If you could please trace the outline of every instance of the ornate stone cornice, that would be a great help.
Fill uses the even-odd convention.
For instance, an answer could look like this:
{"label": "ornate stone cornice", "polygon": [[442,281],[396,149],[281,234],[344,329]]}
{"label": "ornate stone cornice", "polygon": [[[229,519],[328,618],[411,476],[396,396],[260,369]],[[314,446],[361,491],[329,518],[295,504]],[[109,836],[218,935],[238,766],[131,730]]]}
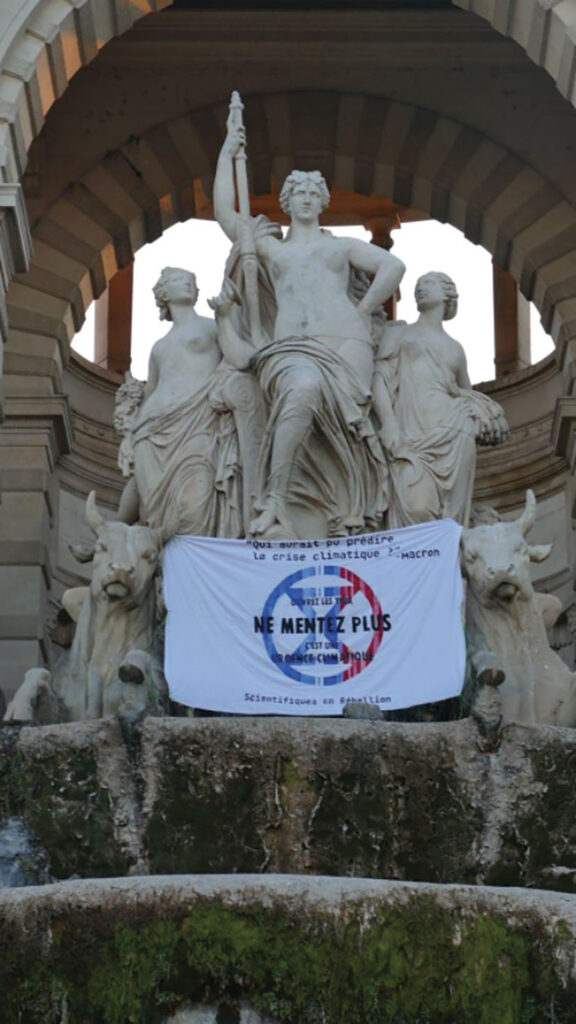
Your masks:
{"label": "ornate stone cornice", "polygon": [[493,397],[497,401],[501,400],[500,395],[506,397],[531,388],[555,376],[558,372],[558,366],[555,354],[551,353],[538,362],[518,371],[506,374],[498,378],[491,380],[474,384],[474,388]]}

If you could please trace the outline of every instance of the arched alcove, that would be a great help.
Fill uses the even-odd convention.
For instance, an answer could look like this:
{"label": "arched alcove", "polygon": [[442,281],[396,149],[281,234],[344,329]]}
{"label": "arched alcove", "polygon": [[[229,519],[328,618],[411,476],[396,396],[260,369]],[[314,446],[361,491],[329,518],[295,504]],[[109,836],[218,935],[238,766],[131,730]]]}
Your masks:
{"label": "arched alcove", "polygon": [[[356,205],[366,198],[413,207],[461,229],[472,242],[483,244],[538,308],[556,343],[564,379],[552,363],[509,379],[497,392],[511,414],[516,448],[504,468],[485,459],[479,474],[480,496],[506,507],[519,502],[525,485],[536,482],[540,498],[563,501],[563,530],[567,520],[569,407],[564,403],[553,441],[551,431],[556,402],[570,379],[571,345],[576,333],[576,188],[570,139],[576,115],[545,72],[537,67],[512,3],[505,23],[488,2],[463,12],[452,5],[420,10],[360,4],[336,11],[238,10],[225,3],[210,9],[118,0],[28,5],[6,52],[0,94],[4,102],[5,181],[23,179],[35,251],[29,270],[16,276],[9,290],[10,333],[5,350],[9,449],[4,518],[8,522],[0,569],[9,590],[12,584],[7,566],[27,567],[31,596],[18,620],[7,612],[0,633],[18,645],[25,640],[27,664],[39,663],[47,645],[43,625],[46,600],[56,584],[78,582],[65,548],[73,528],[81,529],[81,498],[93,485],[111,506],[121,485],[114,469],[114,439],[110,425],[115,379],[79,361],[69,362],[69,343],[89,304],[143,244],[210,202],[211,181],[223,133],[230,88],[239,87],[245,97],[254,205],[266,204],[291,166],[320,166],[336,189]],[[552,74],[556,15],[542,2],[544,32],[537,60]],[[554,588],[567,587],[572,557],[567,538],[553,576]],[[26,500],[38,510],[25,523],[18,511]]]}
{"label": "arched alcove", "polygon": [[[18,181],[26,162],[26,154],[33,138],[40,132],[47,113],[64,92],[77,71],[91,62],[109,41],[121,35],[146,16],[172,6],[170,0],[87,0],[76,3],[55,3],[51,0],[7,0],[0,16],[2,75],[0,82],[0,99],[3,109],[4,123],[0,128],[0,140],[4,148],[2,161],[4,181]],[[572,33],[569,5],[539,0],[453,0],[451,5],[488,22],[498,32],[514,40],[524,51],[532,62],[546,71],[569,102],[575,103],[576,44]],[[193,1],[176,5],[193,9],[198,5]],[[224,2],[214,6],[224,9],[233,6]]]}
{"label": "arched alcove", "polygon": [[[564,348],[576,330],[573,312],[576,295],[576,254],[572,252],[576,228],[576,209],[551,182],[509,150],[470,128],[426,109],[380,97],[321,92],[262,95],[246,97],[246,120],[250,134],[249,166],[254,210],[274,210],[269,198],[292,167],[320,168],[338,194],[342,210],[348,201],[351,217],[375,217],[392,202],[457,226],[471,242],[482,244],[492,255],[497,265],[513,274],[526,298],[534,302],[558,347]],[[167,226],[192,216],[206,215],[217,153],[223,139],[224,103],[170,120],[106,153],[101,162],[68,186],[36,221],[33,230],[36,253],[28,273],[19,275],[9,297],[12,325],[22,327],[41,300],[32,293],[49,295],[70,305],[70,314],[65,317],[65,330],[79,328],[87,305],[101,294],[111,276],[130,262],[139,246],[158,237]],[[284,139],[273,139],[274,123],[282,122]],[[203,133],[209,137],[213,151],[208,161]],[[58,306],[56,330],[61,334],[62,310]]]}

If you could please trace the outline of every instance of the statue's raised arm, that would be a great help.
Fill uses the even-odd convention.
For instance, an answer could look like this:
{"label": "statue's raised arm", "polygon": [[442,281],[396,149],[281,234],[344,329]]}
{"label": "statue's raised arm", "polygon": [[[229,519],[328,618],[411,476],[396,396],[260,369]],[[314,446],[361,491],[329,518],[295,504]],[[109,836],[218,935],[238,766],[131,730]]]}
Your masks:
{"label": "statue's raised arm", "polygon": [[[260,304],[258,292],[258,273],[255,234],[251,216],[247,172],[246,141],[242,118],[243,104],[238,93],[233,91],[227,125],[227,135],[218,164],[215,182],[214,202],[217,219],[230,239],[239,243],[242,274],[244,288],[249,340],[254,348],[260,348],[265,343],[262,334]],[[238,195],[239,213],[235,212],[234,181],[234,168],[236,176],[236,190]]]}
{"label": "statue's raised arm", "polygon": [[224,232],[233,243],[239,238],[241,222],[240,214],[236,210],[236,193],[234,179],[234,161],[240,152],[245,151],[246,141],[246,134],[243,124],[239,121],[235,108],[231,108],[227,122],[227,133],[219,156],[214,181],[213,198],[215,218]]}

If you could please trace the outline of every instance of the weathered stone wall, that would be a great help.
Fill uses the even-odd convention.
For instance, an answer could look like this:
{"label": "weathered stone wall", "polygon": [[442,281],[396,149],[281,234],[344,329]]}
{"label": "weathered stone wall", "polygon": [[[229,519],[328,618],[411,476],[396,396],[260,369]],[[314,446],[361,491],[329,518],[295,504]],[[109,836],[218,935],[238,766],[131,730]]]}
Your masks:
{"label": "weathered stone wall", "polygon": [[204,1024],[216,1018],[217,1024],[238,1024],[243,1000],[270,1024],[329,1024],[519,1024],[523,1022],[572,1021],[576,988],[576,909],[572,896],[457,886],[436,886],[353,879],[237,876],[73,881],[34,889],[5,890],[0,896],[0,981],[4,1024],[19,1022],[117,1024],[168,1021],[178,1005],[207,1005]]}
{"label": "weathered stone wall", "polygon": [[333,720],[209,718],[205,719],[148,719],[139,731],[123,734],[116,720],[39,728],[4,727],[0,732],[0,818],[21,816],[49,859],[49,870],[54,879],[141,874],[266,872],[366,877],[417,881],[529,886],[576,892],[576,732],[557,728],[506,726],[500,750],[490,753],[479,750],[477,729],[470,720],[441,724],[411,725]]}

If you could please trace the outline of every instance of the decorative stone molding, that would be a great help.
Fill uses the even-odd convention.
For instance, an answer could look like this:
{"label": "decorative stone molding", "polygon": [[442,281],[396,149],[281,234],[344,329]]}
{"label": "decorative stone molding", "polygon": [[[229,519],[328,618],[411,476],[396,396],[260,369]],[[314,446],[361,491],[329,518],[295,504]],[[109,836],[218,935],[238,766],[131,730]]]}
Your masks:
{"label": "decorative stone molding", "polygon": [[[3,369],[3,344],[6,340],[8,329],[8,318],[6,302],[6,293],[11,280],[16,272],[25,272],[29,267],[31,255],[31,238],[21,185],[17,183],[0,183],[0,377]],[[0,423],[3,418],[2,396],[0,392]]]}
{"label": "decorative stone molding", "polygon": [[67,398],[63,395],[46,396],[39,399],[35,396],[26,396],[10,396],[6,403],[6,411],[9,421],[4,429],[11,430],[25,430],[30,433],[41,431],[48,440],[53,462],[62,454],[70,451],[72,439],[72,426]]}

